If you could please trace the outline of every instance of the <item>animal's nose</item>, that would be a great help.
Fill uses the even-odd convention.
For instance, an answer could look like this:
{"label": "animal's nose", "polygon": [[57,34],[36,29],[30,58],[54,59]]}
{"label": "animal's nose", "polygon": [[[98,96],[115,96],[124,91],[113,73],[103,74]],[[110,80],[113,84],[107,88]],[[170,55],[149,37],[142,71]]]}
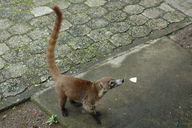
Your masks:
{"label": "animal's nose", "polygon": [[120,85],[124,83],[124,79],[117,79],[116,81],[116,85]]}

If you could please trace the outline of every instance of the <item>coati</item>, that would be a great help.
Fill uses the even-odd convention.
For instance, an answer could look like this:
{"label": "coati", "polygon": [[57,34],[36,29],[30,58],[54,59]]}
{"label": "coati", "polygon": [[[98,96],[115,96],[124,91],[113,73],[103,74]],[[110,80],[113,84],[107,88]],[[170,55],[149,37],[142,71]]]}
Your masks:
{"label": "coati", "polygon": [[55,82],[55,90],[59,100],[60,104],[61,111],[63,116],[68,116],[68,112],[65,106],[67,99],[69,99],[71,104],[78,106],[82,106],[85,110],[91,114],[98,124],[102,124],[99,118],[99,112],[96,112],[95,107],[95,103],[109,90],[120,85],[124,82],[124,79],[115,79],[117,80],[108,77],[104,77],[94,82],[77,78],[67,75],[63,75],[59,72],[55,62],[54,51],[58,36],[61,26],[62,19],[62,15],[61,11],[58,6],[54,6],[52,9],[56,14],[56,18],[54,26],[49,42],[47,51],[48,67],[51,74]]}

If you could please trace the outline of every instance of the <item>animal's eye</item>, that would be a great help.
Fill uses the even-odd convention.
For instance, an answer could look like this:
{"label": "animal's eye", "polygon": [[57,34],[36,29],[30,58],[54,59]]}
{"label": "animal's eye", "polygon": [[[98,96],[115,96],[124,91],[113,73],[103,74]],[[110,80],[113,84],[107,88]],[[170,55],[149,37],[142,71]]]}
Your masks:
{"label": "animal's eye", "polygon": [[109,81],[109,85],[112,86],[116,85],[115,84],[115,82],[116,81],[113,80]]}
{"label": "animal's eye", "polygon": [[110,82],[110,84],[114,84],[114,82]]}

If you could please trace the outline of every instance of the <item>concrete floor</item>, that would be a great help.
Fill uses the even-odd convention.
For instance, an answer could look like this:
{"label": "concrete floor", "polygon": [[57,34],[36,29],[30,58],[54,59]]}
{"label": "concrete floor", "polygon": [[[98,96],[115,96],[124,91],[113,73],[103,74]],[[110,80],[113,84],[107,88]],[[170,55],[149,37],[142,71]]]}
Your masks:
{"label": "concrete floor", "polygon": [[[50,88],[33,96],[33,100],[41,106],[44,110],[50,114],[56,114],[61,124],[70,128],[95,128],[99,127],[106,128],[177,128],[175,127],[184,128],[188,128],[192,127],[192,85],[192,54],[188,51],[182,48],[167,37],[166,37],[141,45],[133,50],[122,53],[116,57],[114,57],[103,62],[90,69],[86,72],[78,75],[85,79],[91,80],[95,80],[105,76],[110,76],[116,78],[125,78],[125,84],[108,92],[98,104],[97,108],[102,114],[101,118],[102,124],[101,126],[96,125],[95,121],[87,114],[82,114],[80,108],[75,108],[69,104],[66,105],[69,111],[69,117],[62,117],[53,88]],[[129,79],[133,77],[137,77],[137,83],[132,83]]]}

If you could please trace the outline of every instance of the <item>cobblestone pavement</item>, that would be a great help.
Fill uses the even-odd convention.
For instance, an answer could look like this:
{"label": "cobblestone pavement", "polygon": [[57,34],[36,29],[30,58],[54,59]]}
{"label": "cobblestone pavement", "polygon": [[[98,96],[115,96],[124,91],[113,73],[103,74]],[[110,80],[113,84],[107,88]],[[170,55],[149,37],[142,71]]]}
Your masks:
{"label": "cobblestone pavement", "polygon": [[46,85],[41,83],[45,83],[49,78],[49,74],[47,68],[46,56],[45,51],[47,46],[50,33],[51,32],[55,16],[51,9],[47,8],[55,5],[59,5],[63,13],[63,20],[61,32],[59,36],[56,53],[56,61],[58,66],[62,72],[74,73],[78,72],[81,66],[90,63],[94,63],[98,60],[115,52],[127,49],[151,39],[157,38],[168,34],[192,23],[192,18],[174,7],[163,0],[61,0],[1,0],[0,3],[0,102],[0,108],[3,108],[5,103],[9,101],[10,105],[11,104],[20,101],[23,97],[10,101],[7,99],[27,93],[27,98],[33,93],[28,89]]}

